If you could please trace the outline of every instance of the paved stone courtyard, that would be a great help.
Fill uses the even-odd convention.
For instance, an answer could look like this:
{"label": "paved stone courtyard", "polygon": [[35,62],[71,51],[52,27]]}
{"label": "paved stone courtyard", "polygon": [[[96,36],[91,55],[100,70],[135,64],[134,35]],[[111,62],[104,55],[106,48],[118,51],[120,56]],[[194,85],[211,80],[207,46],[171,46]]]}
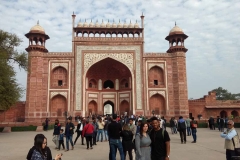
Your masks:
{"label": "paved stone courtyard", "polygon": [[[57,151],[54,149],[54,145],[52,141],[52,130],[46,132],[20,132],[4,133],[0,133],[0,160],[7,160],[26,159],[26,156],[29,150],[33,145],[33,140],[35,135],[39,133],[43,133],[48,139],[48,145],[52,152],[53,157],[58,153],[63,153],[62,160],[74,160],[78,159],[85,160],[108,160],[108,152],[109,154],[108,142],[98,142],[96,147],[94,146],[93,150],[86,150],[86,145],[80,145],[79,139],[74,149],[67,152],[62,151]],[[187,144],[181,144],[180,141],[179,134],[170,134],[171,142],[171,149],[170,160],[225,160],[225,151],[223,148],[224,140],[220,136],[220,132],[216,130],[211,130],[205,128],[201,129],[198,129],[197,136],[198,136],[196,145],[191,143],[193,137],[187,136]],[[168,132],[171,129],[167,128]],[[74,134],[74,140],[76,135]],[[119,160],[119,156],[117,159]]]}

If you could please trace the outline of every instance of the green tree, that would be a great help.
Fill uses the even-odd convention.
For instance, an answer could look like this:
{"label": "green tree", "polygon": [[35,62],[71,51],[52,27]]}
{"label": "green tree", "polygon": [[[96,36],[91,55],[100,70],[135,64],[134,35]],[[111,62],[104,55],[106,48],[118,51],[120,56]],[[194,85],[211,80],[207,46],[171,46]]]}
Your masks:
{"label": "green tree", "polygon": [[19,100],[23,92],[23,88],[17,83],[16,78],[15,79],[16,74],[13,67],[13,64],[17,63],[19,67],[25,70],[27,70],[28,63],[27,60],[27,54],[24,52],[18,52],[15,47],[18,47],[22,41],[21,39],[17,37],[17,35],[6,32],[2,30],[0,30],[0,110],[7,110]]}
{"label": "green tree", "polygon": [[221,88],[223,87],[218,87],[218,88],[211,90],[216,92],[216,99],[219,100],[236,100],[236,94],[232,94],[231,92],[228,92],[228,90]]}

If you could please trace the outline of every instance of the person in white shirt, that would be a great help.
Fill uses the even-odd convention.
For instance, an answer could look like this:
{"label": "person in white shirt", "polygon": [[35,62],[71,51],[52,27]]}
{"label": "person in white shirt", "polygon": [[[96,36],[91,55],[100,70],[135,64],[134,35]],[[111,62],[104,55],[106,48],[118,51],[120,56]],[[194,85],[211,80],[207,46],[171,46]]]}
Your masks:
{"label": "person in white shirt", "polygon": [[239,137],[237,132],[234,127],[234,122],[231,120],[229,120],[227,124],[227,130],[222,133],[221,132],[221,137],[225,139],[225,143],[224,147],[226,150],[226,158],[227,160],[231,160],[232,156],[237,156],[235,150],[235,148],[239,148]]}
{"label": "person in white shirt", "polygon": [[78,119],[78,124],[76,129],[75,132],[77,132],[77,137],[75,138],[74,145],[75,145],[80,135],[81,135],[82,143],[83,146],[84,144],[84,137],[82,136],[82,132],[83,128],[85,125],[85,120],[82,120],[82,123],[80,119]]}

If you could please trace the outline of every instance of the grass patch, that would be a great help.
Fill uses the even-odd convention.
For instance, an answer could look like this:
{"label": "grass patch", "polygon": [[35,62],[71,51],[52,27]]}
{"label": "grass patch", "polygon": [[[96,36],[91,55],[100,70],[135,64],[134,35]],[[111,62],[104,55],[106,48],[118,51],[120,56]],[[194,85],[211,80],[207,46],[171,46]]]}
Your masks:
{"label": "grass patch", "polygon": [[37,127],[38,126],[34,126],[30,125],[31,126],[27,126],[15,127],[11,127],[11,131],[13,132],[26,131],[36,131]]}
{"label": "grass patch", "polygon": [[2,126],[0,129],[0,132],[2,132],[4,128]]}

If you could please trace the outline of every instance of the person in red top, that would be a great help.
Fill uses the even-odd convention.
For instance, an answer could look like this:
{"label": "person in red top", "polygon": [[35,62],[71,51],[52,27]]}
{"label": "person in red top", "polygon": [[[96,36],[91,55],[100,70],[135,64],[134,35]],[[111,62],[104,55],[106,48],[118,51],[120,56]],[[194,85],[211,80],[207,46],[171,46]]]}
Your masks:
{"label": "person in red top", "polygon": [[90,144],[90,149],[93,149],[92,144],[92,138],[94,130],[94,126],[90,123],[89,124],[89,120],[86,120],[86,124],[83,129],[82,134],[82,136],[86,138],[87,148],[88,150],[89,148],[89,142]]}

